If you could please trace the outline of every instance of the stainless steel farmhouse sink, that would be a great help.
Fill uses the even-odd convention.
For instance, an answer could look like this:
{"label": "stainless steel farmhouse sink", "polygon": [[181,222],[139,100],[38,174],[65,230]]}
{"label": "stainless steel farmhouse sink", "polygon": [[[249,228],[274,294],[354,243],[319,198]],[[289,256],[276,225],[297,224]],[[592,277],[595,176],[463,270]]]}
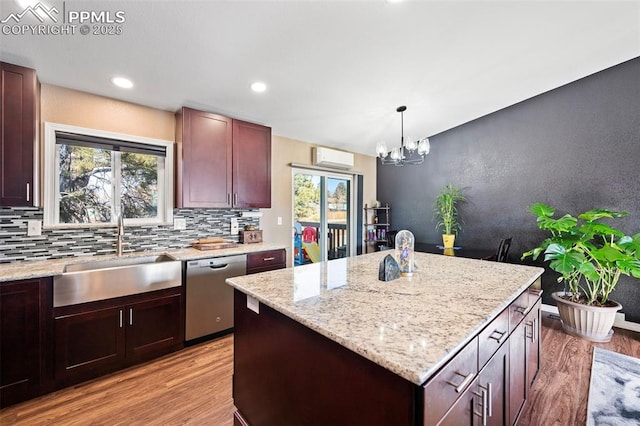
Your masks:
{"label": "stainless steel farmhouse sink", "polygon": [[176,261],[165,255],[117,258],[101,260],[94,260],[66,265],[63,270],[63,274],[54,277],[53,301],[54,307],[64,306],[124,296],[180,286],[182,281],[182,266],[180,261]]}
{"label": "stainless steel farmhouse sink", "polygon": [[69,264],[64,266],[63,272],[71,272],[86,271],[118,267],[151,263],[170,262],[175,261],[167,255],[161,254],[163,255],[158,255],[139,257],[126,257],[114,258],[103,260],[93,260],[85,262],[75,263]]}

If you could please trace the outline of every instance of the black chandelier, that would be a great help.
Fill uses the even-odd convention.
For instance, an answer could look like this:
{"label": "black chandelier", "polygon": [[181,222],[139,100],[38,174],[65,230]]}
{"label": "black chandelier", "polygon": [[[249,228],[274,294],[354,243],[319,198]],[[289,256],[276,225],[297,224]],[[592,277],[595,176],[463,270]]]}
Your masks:
{"label": "black chandelier", "polygon": [[430,145],[428,138],[424,138],[420,140],[413,140],[408,137],[405,143],[404,135],[403,114],[407,107],[405,106],[400,106],[395,110],[401,114],[401,142],[399,147],[389,150],[385,142],[380,142],[377,146],[377,155],[380,159],[382,165],[387,165],[404,166],[405,164],[414,165],[423,164],[425,156],[429,153]]}

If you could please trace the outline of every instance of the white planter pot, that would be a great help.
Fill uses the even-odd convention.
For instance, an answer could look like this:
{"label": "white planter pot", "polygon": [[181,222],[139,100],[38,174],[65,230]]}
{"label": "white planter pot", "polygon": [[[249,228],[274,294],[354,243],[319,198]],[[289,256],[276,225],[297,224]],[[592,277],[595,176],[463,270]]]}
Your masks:
{"label": "white planter pot", "polygon": [[613,334],[612,326],[615,320],[616,312],[623,308],[620,304],[611,300],[617,306],[605,307],[590,306],[570,301],[563,298],[564,292],[554,292],[551,296],[556,302],[564,331],[572,335],[596,342],[609,342]]}

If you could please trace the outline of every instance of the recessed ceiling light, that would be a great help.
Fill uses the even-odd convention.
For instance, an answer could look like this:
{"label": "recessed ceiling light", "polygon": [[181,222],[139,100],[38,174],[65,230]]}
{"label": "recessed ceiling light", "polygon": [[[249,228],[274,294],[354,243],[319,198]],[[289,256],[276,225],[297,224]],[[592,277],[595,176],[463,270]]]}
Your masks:
{"label": "recessed ceiling light", "polygon": [[386,0],[386,2],[391,4],[395,3],[399,3],[403,1],[404,0]]}
{"label": "recessed ceiling light", "polygon": [[267,86],[266,85],[265,83],[261,82],[255,82],[251,84],[251,89],[255,92],[261,93],[262,92],[266,91]]}
{"label": "recessed ceiling light", "polygon": [[128,89],[133,87],[133,82],[130,80],[126,78],[122,77],[113,77],[111,80],[113,84],[119,87]]}

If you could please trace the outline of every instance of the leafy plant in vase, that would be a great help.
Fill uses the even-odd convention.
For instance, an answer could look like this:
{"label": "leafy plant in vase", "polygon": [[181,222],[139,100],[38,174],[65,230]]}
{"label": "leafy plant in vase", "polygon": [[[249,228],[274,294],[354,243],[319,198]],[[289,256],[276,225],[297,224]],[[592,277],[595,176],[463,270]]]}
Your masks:
{"label": "leafy plant in vase", "polygon": [[640,233],[630,236],[601,221],[603,219],[613,219],[627,216],[628,212],[603,209],[590,210],[575,217],[569,214],[554,219],[555,211],[553,207],[540,203],[534,203],[528,209],[537,216],[537,227],[552,234],[537,247],[522,254],[522,259],[530,257],[534,260],[544,253],[544,260],[549,262],[549,267],[560,274],[558,281],[565,283],[565,291],[551,294],[557,303],[564,330],[570,334],[598,342],[610,341],[616,312],[623,307],[609,297],[623,275],[640,278]]}
{"label": "leafy plant in vase", "polygon": [[456,234],[462,227],[462,222],[458,217],[457,203],[466,201],[466,197],[462,194],[460,189],[453,186],[451,183],[442,188],[433,203],[433,212],[436,223],[436,229],[443,231],[443,246],[446,248],[453,248]]}

